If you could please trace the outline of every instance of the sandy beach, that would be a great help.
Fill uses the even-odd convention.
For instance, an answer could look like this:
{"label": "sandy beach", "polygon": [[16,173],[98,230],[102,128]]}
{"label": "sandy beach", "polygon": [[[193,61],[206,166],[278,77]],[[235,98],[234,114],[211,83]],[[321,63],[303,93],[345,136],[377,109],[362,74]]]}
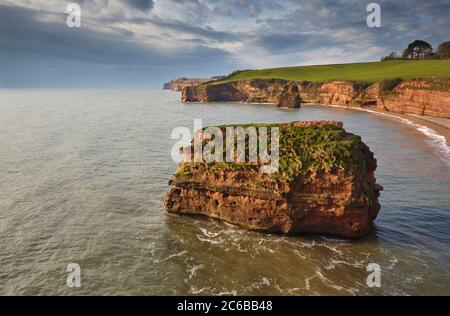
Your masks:
{"label": "sandy beach", "polygon": [[449,145],[450,147],[450,119],[440,118],[425,116],[421,116],[413,114],[410,114],[406,115],[398,115],[410,119],[416,123],[419,124],[426,126],[433,129],[445,137],[447,141],[447,145]]}
{"label": "sandy beach", "polygon": [[[347,107],[339,105],[324,105],[324,107],[332,107],[343,108],[374,113],[375,114],[400,118],[406,120],[404,123],[412,122],[426,127],[445,137],[447,146],[450,146],[450,119],[442,118],[427,116],[422,116],[414,114],[402,114],[384,111],[374,107],[357,108],[355,107]],[[304,103],[307,105],[316,105],[314,104]]]}

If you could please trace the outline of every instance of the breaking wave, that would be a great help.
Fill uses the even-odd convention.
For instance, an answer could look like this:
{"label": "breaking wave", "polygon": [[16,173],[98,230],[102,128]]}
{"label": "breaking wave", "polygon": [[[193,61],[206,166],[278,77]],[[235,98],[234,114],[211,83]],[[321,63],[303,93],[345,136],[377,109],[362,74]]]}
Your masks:
{"label": "breaking wave", "polygon": [[[411,120],[398,116],[385,113],[368,109],[358,108],[350,108],[352,109],[367,112],[378,115],[390,118],[400,122],[408,125],[416,129],[428,137],[429,139],[428,143],[432,146],[437,149],[440,158],[450,167],[450,146],[447,145],[446,137],[440,134],[433,129],[423,125],[416,123]],[[341,106],[333,106],[331,107],[344,108]]]}

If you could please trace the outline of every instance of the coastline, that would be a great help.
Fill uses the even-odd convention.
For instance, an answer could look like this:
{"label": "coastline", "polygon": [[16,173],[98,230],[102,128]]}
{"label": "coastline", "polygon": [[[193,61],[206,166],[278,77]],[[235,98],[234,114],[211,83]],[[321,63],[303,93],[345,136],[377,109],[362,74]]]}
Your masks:
{"label": "coastline", "polygon": [[450,127],[446,127],[450,124],[450,119],[447,119],[448,122],[446,122],[447,126],[444,124],[439,123],[429,120],[429,117],[423,117],[417,116],[414,114],[408,114],[407,113],[406,118],[416,123],[432,129],[443,136],[445,138],[447,146],[450,147]]}
{"label": "coastline", "polygon": [[[20,232],[14,224],[20,220],[27,229],[27,238],[9,244],[0,251],[1,258],[15,258],[24,262],[30,258],[30,252],[37,249],[35,261],[44,264],[28,267],[40,277],[49,281],[40,288],[26,288],[30,283],[19,274],[13,261],[8,261],[4,271],[13,277],[0,292],[26,294],[41,293],[68,294],[58,274],[48,274],[46,265],[54,272],[67,265],[66,259],[47,261],[55,251],[63,253],[65,248],[73,246],[75,257],[83,258],[86,247],[99,254],[108,253],[119,263],[115,269],[99,269],[98,284],[80,288],[81,294],[106,294],[101,280],[115,280],[118,271],[125,271],[123,288],[106,287],[113,294],[140,295],[149,292],[163,295],[168,292],[180,295],[234,293],[246,295],[272,294],[277,295],[315,295],[373,294],[374,289],[365,285],[366,265],[374,259],[382,267],[389,268],[382,279],[383,287],[377,291],[381,294],[443,294],[450,279],[446,272],[449,255],[446,251],[449,227],[448,199],[450,167],[441,160],[427,137],[400,122],[372,114],[307,105],[302,110],[286,109],[277,110],[270,105],[220,104],[195,103],[181,104],[178,92],[138,90],[117,90],[108,92],[107,104],[91,107],[105,98],[105,90],[99,89],[88,91],[69,90],[60,92],[16,90],[5,95],[3,118],[11,124],[3,126],[3,164],[12,168],[3,169],[5,180],[1,191],[12,200],[3,209],[7,225],[0,235],[6,238]],[[177,167],[170,157],[170,150],[177,141],[169,136],[173,127],[186,126],[190,131],[193,118],[200,117],[209,125],[231,123],[308,120],[338,117],[354,126],[353,132],[364,131],[371,122],[374,133],[364,132],[363,140],[380,159],[375,175],[378,183],[386,187],[381,196],[382,209],[373,229],[366,238],[350,241],[332,236],[309,235],[297,237],[258,233],[205,218],[168,215],[162,207],[165,195],[169,190],[168,180]],[[122,259],[122,250],[131,257],[144,252],[145,260],[136,260],[136,269],[130,269],[130,262]],[[241,279],[235,263],[241,263],[243,271],[249,271],[249,277]],[[80,225],[47,226],[47,223],[73,223],[79,221]],[[214,278],[218,271],[229,273],[231,278]],[[59,106],[62,93],[68,99],[68,106]],[[29,127],[22,137],[17,138],[17,131]],[[48,247],[48,232],[55,236],[49,240],[56,246]],[[86,239],[94,228],[99,231],[94,237]],[[66,120],[61,134],[61,118],[75,118]],[[44,216],[45,221],[34,221],[37,215]],[[60,238],[67,229],[71,238]],[[422,281],[410,283],[411,275]],[[406,137],[393,137],[396,130]],[[180,278],[165,278],[170,272]],[[48,111],[59,114],[54,116],[43,115]],[[78,137],[72,131],[83,131]],[[28,122],[16,117],[31,118]],[[168,122],[166,126],[159,128],[162,122]],[[287,268],[273,269],[274,265]],[[94,216],[101,213],[109,216]]]}
{"label": "coastline", "polygon": [[[431,117],[427,116],[423,116],[412,114],[402,114],[391,112],[384,111],[379,109],[375,107],[364,107],[366,108],[351,107],[339,105],[324,105],[312,103],[304,103],[301,105],[310,105],[324,107],[330,107],[346,109],[362,111],[372,113],[378,115],[382,115],[386,117],[391,117],[392,119],[396,119],[403,123],[408,124],[416,124],[424,127],[444,137],[445,141],[447,147],[450,147],[450,119]],[[422,132],[428,136],[431,136],[423,131]]]}
{"label": "coastline", "polygon": [[[450,84],[450,79],[419,79],[403,81],[392,80],[388,82],[365,83],[339,80],[325,83],[314,83],[303,81],[296,82],[279,79],[272,79],[268,80],[260,79],[237,81],[219,84],[205,84],[183,88],[181,96],[181,102],[237,102],[261,104],[273,104],[277,108],[300,108],[302,104],[360,110],[383,116],[396,120],[413,128],[427,137],[429,142],[436,146],[446,163],[450,167],[450,115],[449,108],[444,105],[450,103],[450,95],[447,88]],[[377,107],[382,99],[383,109]],[[424,116],[411,114],[413,113],[426,115]]]}
{"label": "coastline", "polygon": [[[438,136],[442,136],[447,153],[450,154],[450,119],[428,116],[423,116],[415,114],[403,114],[385,111],[373,106],[361,107],[353,107],[334,104],[327,105],[307,102],[301,104],[304,106],[311,106],[330,107],[346,109],[363,111],[396,119],[404,124],[409,124],[413,123],[426,128],[433,132]],[[259,103],[251,102],[241,101],[239,102],[247,104],[266,105],[273,105],[273,102],[257,102]],[[420,131],[430,137],[432,137],[425,131]],[[232,101],[214,101],[217,102],[234,102]],[[197,101],[203,103],[209,103],[204,101]]]}
{"label": "coastline", "polygon": [[436,117],[428,116],[423,116],[415,114],[407,114],[408,116],[419,119],[420,120],[427,121],[428,123],[432,123],[433,125],[438,126],[441,128],[446,128],[444,129],[450,130],[450,119]]}

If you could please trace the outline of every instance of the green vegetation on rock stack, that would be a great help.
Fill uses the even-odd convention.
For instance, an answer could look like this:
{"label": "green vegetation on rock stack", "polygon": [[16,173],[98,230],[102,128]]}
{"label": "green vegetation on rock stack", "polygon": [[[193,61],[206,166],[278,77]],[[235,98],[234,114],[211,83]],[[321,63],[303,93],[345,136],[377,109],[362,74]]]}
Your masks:
{"label": "green vegetation on rock stack", "polygon": [[214,82],[213,84],[242,80],[263,79],[269,79],[274,78],[290,80],[320,82],[324,82],[336,80],[348,80],[353,81],[376,82],[387,79],[398,78],[406,80],[417,78],[443,78],[450,77],[450,60],[397,60],[378,62],[311,66],[304,66],[264,69],[243,71],[230,76],[223,80]]}
{"label": "green vegetation on rock stack", "polygon": [[[297,122],[282,124],[258,124],[224,125],[219,126],[225,136],[226,127],[280,127],[279,147],[280,151],[279,162],[279,173],[271,175],[272,180],[288,183],[300,174],[306,175],[317,172],[330,172],[336,169],[344,169],[352,171],[356,174],[360,173],[366,161],[368,149],[359,136],[346,132],[342,127],[342,122],[326,121],[314,121],[310,122]],[[207,172],[213,170],[228,170],[249,169],[258,170],[257,164],[251,163],[229,163],[225,162],[211,163],[204,163],[184,162],[180,166],[176,175],[181,176],[189,175],[195,170],[202,170]],[[246,151],[248,154],[248,142],[246,142]],[[226,149],[226,144],[224,144],[224,157]]]}
{"label": "green vegetation on rock stack", "polygon": [[329,172],[335,169],[350,169],[356,172],[360,172],[365,161],[365,157],[361,151],[361,137],[348,133],[342,128],[331,124],[330,125],[302,127],[292,126],[281,129],[280,144],[280,171],[284,180],[291,181],[299,173]]}

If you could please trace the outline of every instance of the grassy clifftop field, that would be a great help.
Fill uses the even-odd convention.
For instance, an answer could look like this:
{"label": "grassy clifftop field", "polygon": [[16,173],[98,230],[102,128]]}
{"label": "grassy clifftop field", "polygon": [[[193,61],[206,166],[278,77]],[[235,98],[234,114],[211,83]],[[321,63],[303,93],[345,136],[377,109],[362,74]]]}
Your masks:
{"label": "grassy clifftop field", "polygon": [[333,80],[349,80],[356,81],[375,82],[391,78],[397,78],[406,79],[438,77],[436,78],[450,77],[450,60],[401,60],[347,64],[311,66],[304,66],[264,69],[258,70],[251,70],[238,73],[220,81],[214,82],[214,84],[239,80],[248,80],[260,78],[277,78],[291,80],[303,80],[317,82],[321,82]]}

